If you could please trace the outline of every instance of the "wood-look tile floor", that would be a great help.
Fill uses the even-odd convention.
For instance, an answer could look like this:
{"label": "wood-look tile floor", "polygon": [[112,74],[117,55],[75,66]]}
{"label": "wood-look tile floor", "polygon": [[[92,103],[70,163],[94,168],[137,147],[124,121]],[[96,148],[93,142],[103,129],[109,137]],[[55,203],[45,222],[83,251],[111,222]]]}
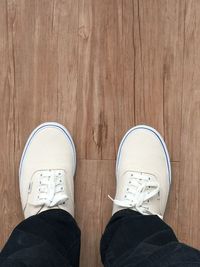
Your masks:
{"label": "wood-look tile floor", "polygon": [[200,249],[200,193],[200,34],[200,0],[46,0],[1,0],[0,5],[0,154],[0,246],[3,246],[13,228],[23,219],[18,186],[18,166],[23,147],[30,132],[40,123],[46,121],[57,121],[65,125],[71,132],[77,146],[78,162],[75,184],[76,200],[76,218],[82,230],[81,267],[100,266],[99,243],[100,237],[111,214],[112,202],[107,198],[107,194],[114,195],[115,185],[115,160],[119,142],[126,131],[134,125],[143,123],[151,125],[161,132],[167,142],[171,156],[173,171],[172,189],[165,219],[174,229],[179,239]]}

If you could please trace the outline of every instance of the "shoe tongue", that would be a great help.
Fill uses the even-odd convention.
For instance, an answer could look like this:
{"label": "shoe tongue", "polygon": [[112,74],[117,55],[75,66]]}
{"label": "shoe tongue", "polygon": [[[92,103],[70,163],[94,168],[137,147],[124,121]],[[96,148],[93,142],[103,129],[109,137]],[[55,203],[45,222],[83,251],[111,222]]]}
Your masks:
{"label": "shoe tongue", "polygon": [[31,182],[29,186],[28,199],[28,203],[34,206],[40,206],[44,205],[48,207],[52,207],[56,205],[58,205],[62,203],[68,199],[67,195],[64,192],[64,177],[66,174],[64,170],[56,169],[52,170],[42,170],[35,172],[33,176],[32,177]]}
{"label": "shoe tongue", "polygon": [[118,188],[120,188],[119,192],[121,196],[121,191],[125,188],[130,185],[133,180],[137,181],[142,184],[145,181],[152,181],[152,183],[156,179],[154,175],[148,173],[136,171],[130,170],[128,170],[123,173],[120,179],[118,179]]}

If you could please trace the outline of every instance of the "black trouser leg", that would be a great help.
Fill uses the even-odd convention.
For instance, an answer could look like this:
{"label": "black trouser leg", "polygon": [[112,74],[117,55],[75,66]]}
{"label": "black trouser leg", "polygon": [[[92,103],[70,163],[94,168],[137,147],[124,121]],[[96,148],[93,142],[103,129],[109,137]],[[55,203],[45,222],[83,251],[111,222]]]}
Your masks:
{"label": "black trouser leg", "polygon": [[157,216],[146,216],[134,211],[125,209],[114,214],[106,228],[101,241],[101,255],[102,261],[105,267],[150,267],[162,266],[163,267],[174,266],[188,267],[195,266],[200,266],[200,252],[183,244],[179,243],[172,229]]}
{"label": "black trouser leg", "polygon": [[16,227],[2,251],[0,255],[0,267],[16,266],[23,267],[42,267],[46,266],[51,267],[79,267],[80,241],[80,231],[73,217],[65,211],[56,209],[57,210],[48,210],[25,220]]}

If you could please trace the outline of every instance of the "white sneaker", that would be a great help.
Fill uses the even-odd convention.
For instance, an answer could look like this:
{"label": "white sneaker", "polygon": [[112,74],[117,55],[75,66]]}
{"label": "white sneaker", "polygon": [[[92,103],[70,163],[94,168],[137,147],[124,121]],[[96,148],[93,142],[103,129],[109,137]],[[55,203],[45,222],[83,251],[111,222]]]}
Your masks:
{"label": "white sneaker", "polygon": [[51,122],[47,122],[37,127],[31,134],[25,146],[20,163],[19,174],[19,181],[22,206],[25,218],[39,213],[46,210],[57,208],[65,210],[74,216],[74,177],[76,166],[76,153],[74,144],[71,136],[65,127],[57,123]]}
{"label": "white sneaker", "polygon": [[115,200],[112,199],[114,203],[113,208],[113,214],[118,211],[127,208],[137,211],[145,215],[157,215],[161,218],[163,218],[165,210],[169,192],[171,180],[171,168],[169,156],[164,140],[156,130],[148,126],[140,125],[129,130],[125,135],[120,144],[117,157],[116,166],[116,170],[117,186]]}

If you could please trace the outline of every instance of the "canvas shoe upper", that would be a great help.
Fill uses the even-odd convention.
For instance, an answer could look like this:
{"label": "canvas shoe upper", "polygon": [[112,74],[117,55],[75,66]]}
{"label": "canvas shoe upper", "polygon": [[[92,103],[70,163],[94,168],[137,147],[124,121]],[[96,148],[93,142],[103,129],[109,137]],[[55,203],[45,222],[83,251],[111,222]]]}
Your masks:
{"label": "canvas shoe upper", "polygon": [[169,155],[164,141],[158,132],[154,129],[148,126],[140,125],[129,130],[125,135],[120,144],[117,157],[116,166],[116,172],[117,186],[115,199],[112,199],[114,203],[113,208],[113,214],[122,209],[129,208],[145,215],[157,214],[162,219],[164,214],[168,197],[171,180],[171,169]]}
{"label": "canvas shoe upper", "polygon": [[66,210],[73,216],[74,214],[74,177],[76,166],[76,153],[73,141],[69,133],[65,127],[57,123],[52,122],[48,122],[37,127],[30,136],[25,146],[20,164],[19,173],[19,180],[21,200],[25,218],[43,211],[54,208],[58,208]]}

